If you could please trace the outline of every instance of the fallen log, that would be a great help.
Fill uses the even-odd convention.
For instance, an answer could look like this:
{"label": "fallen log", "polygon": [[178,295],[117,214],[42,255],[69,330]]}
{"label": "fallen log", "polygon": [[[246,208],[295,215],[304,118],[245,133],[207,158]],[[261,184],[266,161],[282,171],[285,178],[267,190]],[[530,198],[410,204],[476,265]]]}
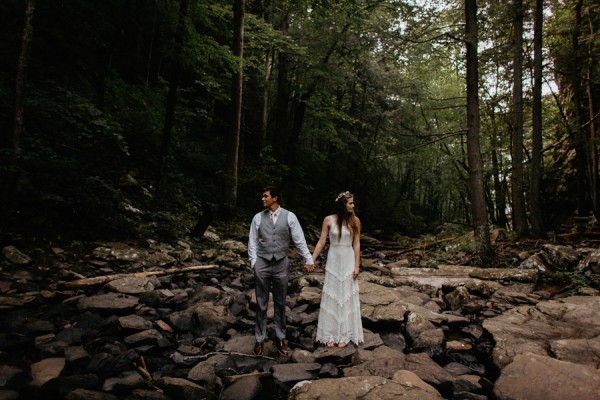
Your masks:
{"label": "fallen log", "polygon": [[219,268],[219,265],[204,265],[200,266],[194,266],[179,268],[172,268],[164,270],[147,271],[132,273],[121,273],[80,279],[73,281],[59,282],[58,285],[62,287],[71,289],[88,287],[107,283],[114,280],[125,278],[141,278],[153,276],[161,276],[186,273],[197,271]]}

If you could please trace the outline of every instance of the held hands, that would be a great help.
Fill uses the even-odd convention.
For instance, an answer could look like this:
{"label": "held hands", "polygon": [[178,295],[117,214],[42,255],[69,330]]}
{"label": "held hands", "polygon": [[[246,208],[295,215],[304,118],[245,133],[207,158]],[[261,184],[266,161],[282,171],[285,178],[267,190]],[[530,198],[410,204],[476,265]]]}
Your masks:
{"label": "held hands", "polygon": [[306,272],[310,272],[314,271],[315,267],[313,263],[312,265],[305,265],[305,267],[304,267],[306,271]]}

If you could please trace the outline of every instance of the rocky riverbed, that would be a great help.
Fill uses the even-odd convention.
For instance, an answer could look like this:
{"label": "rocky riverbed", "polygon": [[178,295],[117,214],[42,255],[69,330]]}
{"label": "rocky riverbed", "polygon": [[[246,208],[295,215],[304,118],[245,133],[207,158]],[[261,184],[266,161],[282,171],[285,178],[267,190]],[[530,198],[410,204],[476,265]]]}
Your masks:
{"label": "rocky riverbed", "polygon": [[365,344],[329,349],[314,343],[323,273],[303,274],[301,259],[293,252],[288,307],[288,337],[291,349],[289,357],[280,357],[271,341],[266,343],[264,356],[252,356],[255,301],[252,272],[246,264],[245,227],[209,230],[201,241],[187,240],[171,245],[149,241],[142,243],[74,243],[66,249],[50,245],[25,250],[16,245],[4,246],[0,280],[0,399],[239,399],[462,399],[600,399],[600,298],[596,290],[588,287],[564,292],[540,285],[540,278],[550,271],[577,272],[590,277],[600,273],[600,250],[593,246],[576,247],[565,243],[542,243],[527,251],[517,252],[503,268],[417,261],[424,251],[399,252],[370,237],[363,237],[363,271],[359,278]]}

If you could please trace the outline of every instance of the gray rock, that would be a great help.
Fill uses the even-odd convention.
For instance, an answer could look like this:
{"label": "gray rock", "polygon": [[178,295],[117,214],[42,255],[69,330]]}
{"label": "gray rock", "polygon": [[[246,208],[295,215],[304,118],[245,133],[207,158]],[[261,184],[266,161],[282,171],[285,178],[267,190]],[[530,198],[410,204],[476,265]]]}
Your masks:
{"label": "gray rock", "polygon": [[2,253],[7,260],[13,264],[24,265],[28,264],[32,261],[30,257],[22,252],[14,246],[10,245],[6,246],[2,249]]}
{"label": "gray rock", "polygon": [[139,330],[144,330],[152,328],[152,322],[151,322],[140,316],[133,314],[132,315],[124,316],[118,318],[118,322],[120,327],[124,329]]}
{"label": "gray rock", "polygon": [[65,366],[66,361],[65,358],[47,358],[42,360],[31,365],[31,373],[32,379],[31,384],[36,387],[41,387],[50,381],[58,378],[62,372]]}
{"label": "gray rock", "polygon": [[80,298],[77,305],[80,310],[98,311],[102,312],[121,313],[132,311],[138,304],[138,298],[122,294],[114,293],[107,293]]}
{"label": "gray rock", "polygon": [[87,389],[79,388],[72,391],[65,396],[65,400],[118,400],[118,398],[114,395],[102,392]]}
{"label": "gray rock", "polygon": [[443,399],[439,394],[434,394],[415,386],[404,385],[400,382],[376,376],[359,376],[355,377],[323,379],[313,381],[306,381],[300,382],[293,387],[288,396],[288,400],[311,400],[316,399],[347,400],[361,399],[368,400],[384,399],[423,400]]}
{"label": "gray rock", "polygon": [[491,333],[496,343],[493,352],[493,360],[497,367],[501,369],[510,364],[516,355],[530,352],[541,355],[547,355],[547,349],[553,344],[559,352],[559,356],[567,356],[570,361],[584,364],[592,362],[594,358],[576,351],[571,352],[561,350],[568,345],[574,350],[581,346],[576,340],[580,339],[589,340],[594,339],[591,343],[596,343],[595,338],[600,335],[600,297],[574,296],[558,300],[541,301],[534,306],[520,306],[510,310],[495,318],[485,320],[483,324],[484,328]]}
{"label": "gray rock", "polygon": [[157,385],[165,390],[165,393],[177,399],[186,400],[195,400],[203,398],[210,399],[214,399],[216,398],[215,394],[209,391],[203,387],[193,382],[182,378],[168,377],[162,377],[157,383]]}
{"label": "gray rock", "polygon": [[220,400],[252,400],[258,397],[262,390],[262,385],[259,378],[255,376],[250,376],[241,379],[228,387],[221,393]]}
{"label": "gray rock", "polygon": [[567,399],[588,400],[595,400],[600,398],[600,371],[593,367],[557,360],[543,355],[524,353],[515,356],[512,362],[504,368],[495,384],[493,392],[498,400],[526,399],[531,400],[563,400]]}
{"label": "gray rock", "polygon": [[155,287],[150,278],[124,277],[124,278],[113,280],[106,284],[106,286],[109,290],[120,293],[129,294],[136,294],[153,291]]}
{"label": "gray rock", "polygon": [[295,383],[304,380],[317,378],[315,377],[322,366],[318,363],[291,363],[287,364],[277,364],[272,366],[272,374],[273,378],[280,382],[285,384],[290,383]]}
{"label": "gray rock", "polygon": [[8,365],[0,365],[0,388],[10,387],[13,381],[23,374],[23,370],[14,366]]}

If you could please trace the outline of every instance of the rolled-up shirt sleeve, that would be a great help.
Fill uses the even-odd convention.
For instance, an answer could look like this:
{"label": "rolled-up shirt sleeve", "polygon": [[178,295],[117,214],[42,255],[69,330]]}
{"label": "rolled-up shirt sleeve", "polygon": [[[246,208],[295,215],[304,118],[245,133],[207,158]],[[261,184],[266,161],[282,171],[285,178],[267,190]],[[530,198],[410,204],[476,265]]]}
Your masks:
{"label": "rolled-up shirt sleeve", "polygon": [[302,256],[305,260],[306,265],[313,265],[314,263],[311,253],[308,249],[303,231],[297,218],[295,214],[291,212],[288,212],[288,224],[290,228],[291,235],[292,241]]}
{"label": "rolled-up shirt sleeve", "polygon": [[248,250],[248,257],[252,268],[254,268],[255,262],[256,264],[257,254],[258,228],[260,223],[260,216],[258,213],[253,219],[251,224],[249,233]]}

